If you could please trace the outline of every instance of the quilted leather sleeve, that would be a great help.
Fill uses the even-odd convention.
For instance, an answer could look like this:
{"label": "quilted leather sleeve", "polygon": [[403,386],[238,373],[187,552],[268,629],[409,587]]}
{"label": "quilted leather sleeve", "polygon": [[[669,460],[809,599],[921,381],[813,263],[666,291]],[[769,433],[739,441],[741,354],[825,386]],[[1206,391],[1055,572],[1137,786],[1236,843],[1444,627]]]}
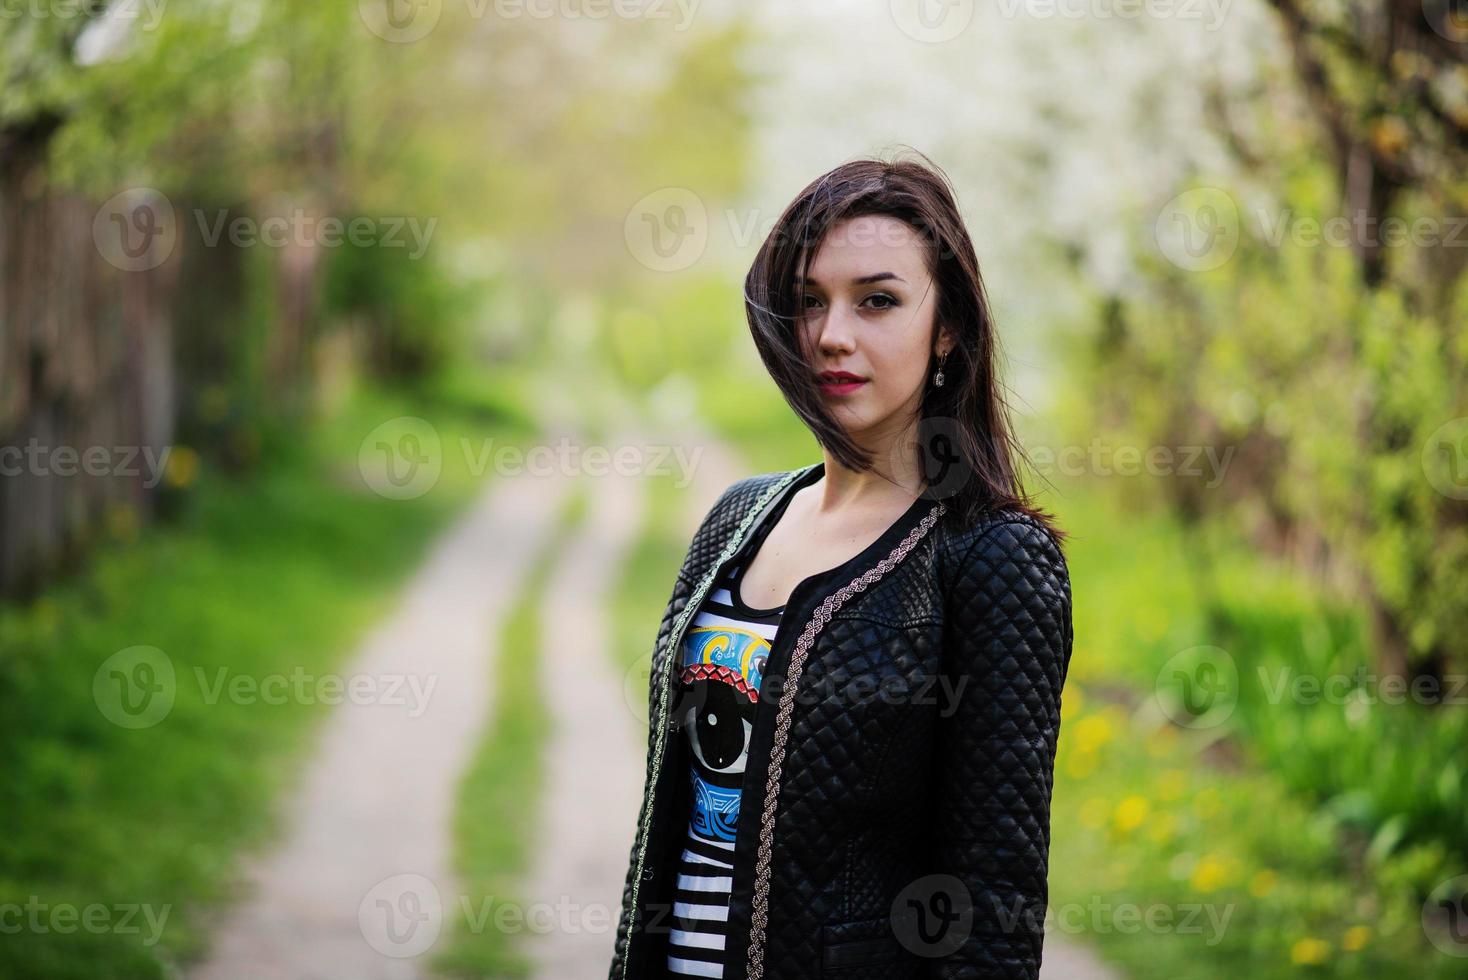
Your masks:
{"label": "quilted leather sleeve", "polygon": [[951,568],[946,600],[945,666],[963,686],[940,721],[935,766],[935,869],[962,882],[973,910],[972,930],[951,955],[929,961],[930,976],[947,980],[1033,980],[1039,976],[1048,888],[1049,819],[1062,690],[1072,650],[1071,593],[1066,561],[1050,533],[1026,515],[1014,513],[975,530]]}

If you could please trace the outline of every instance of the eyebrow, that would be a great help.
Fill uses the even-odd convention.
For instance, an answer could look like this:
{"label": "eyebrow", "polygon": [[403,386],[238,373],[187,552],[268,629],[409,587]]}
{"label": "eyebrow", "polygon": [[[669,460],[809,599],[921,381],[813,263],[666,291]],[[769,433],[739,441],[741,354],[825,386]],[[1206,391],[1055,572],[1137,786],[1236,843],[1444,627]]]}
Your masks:
{"label": "eyebrow", "polygon": [[[884,271],[852,279],[851,284],[856,285],[862,285],[892,279],[906,284],[906,280],[890,271]],[[814,285],[818,284],[816,280],[803,276],[797,276],[795,281],[808,285]]]}

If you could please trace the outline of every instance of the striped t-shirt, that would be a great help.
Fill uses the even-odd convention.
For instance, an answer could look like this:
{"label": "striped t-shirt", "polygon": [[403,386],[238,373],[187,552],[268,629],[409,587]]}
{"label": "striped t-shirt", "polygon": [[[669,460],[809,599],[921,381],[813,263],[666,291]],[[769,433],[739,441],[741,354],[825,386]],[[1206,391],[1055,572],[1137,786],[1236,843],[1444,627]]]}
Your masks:
{"label": "striped t-shirt", "polygon": [[784,608],[755,609],[744,604],[738,591],[746,558],[732,565],[709,592],[686,634],[680,665],[678,715],[683,737],[689,739],[692,808],[679,864],[670,935],[668,966],[671,975],[720,978],[724,975],[729,899],[742,782],[760,685],[768,655]]}

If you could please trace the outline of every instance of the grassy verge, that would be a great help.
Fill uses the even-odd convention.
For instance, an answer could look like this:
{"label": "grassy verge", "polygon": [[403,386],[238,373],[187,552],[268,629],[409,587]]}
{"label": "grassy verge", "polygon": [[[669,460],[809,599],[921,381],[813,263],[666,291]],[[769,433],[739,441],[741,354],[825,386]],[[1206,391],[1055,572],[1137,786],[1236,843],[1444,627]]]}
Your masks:
{"label": "grassy verge", "polygon": [[[1075,492],[1061,507],[1063,521],[1077,534],[1071,550],[1077,645],[1067,690],[1053,814],[1052,909],[1062,930],[1086,935],[1132,977],[1468,977],[1468,960],[1447,956],[1429,942],[1424,903],[1435,886],[1464,870],[1438,832],[1406,837],[1404,821],[1381,824],[1379,806],[1391,806],[1399,771],[1450,758],[1462,720],[1449,712],[1434,718],[1411,705],[1352,708],[1353,703],[1272,696],[1270,679],[1282,667],[1315,676],[1346,674],[1366,650],[1361,626],[1294,577],[1234,544],[1212,549],[1210,563],[1162,517],[1123,508],[1102,491]],[[1223,686],[1227,718],[1174,724],[1166,708],[1174,655],[1203,646],[1223,651],[1239,676]],[[1426,811],[1438,793],[1451,791],[1442,769],[1420,782],[1414,812]],[[1382,759],[1377,769],[1357,759]],[[1158,926],[1143,925],[1148,909]]]}
{"label": "grassy verge", "polygon": [[455,830],[455,862],[467,898],[444,950],[435,957],[434,969],[444,975],[467,978],[528,976],[531,966],[523,948],[513,938],[524,933],[523,903],[514,896],[528,868],[543,785],[545,744],[550,719],[540,687],[541,609],[549,576],[568,536],[581,524],[586,503],[585,490],[576,490],[552,540],[538,558],[505,625],[494,673],[496,687],[491,727],[460,788]]}
{"label": "grassy verge", "polygon": [[[298,434],[247,476],[215,473],[207,464],[184,474],[189,487],[173,521],[138,534],[125,519],[115,523],[116,539],[98,550],[84,570],[29,604],[0,606],[0,744],[6,756],[6,777],[0,784],[0,898],[25,924],[0,942],[0,975],[55,978],[162,977],[204,948],[204,909],[229,898],[237,855],[273,834],[272,806],[296,772],[313,727],[330,709],[330,691],[312,685],[340,666],[439,530],[474,494],[482,481],[458,447],[461,439],[529,440],[524,423],[488,404],[466,406],[450,397],[431,406],[406,396],[362,391],[317,426]],[[364,438],[386,419],[409,415],[428,417],[443,442],[442,474],[431,490],[411,499],[390,499],[366,488],[357,467]],[[266,698],[271,679],[299,679],[308,695]],[[214,687],[221,674],[243,694]],[[140,703],[147,717],[128,715]]]}

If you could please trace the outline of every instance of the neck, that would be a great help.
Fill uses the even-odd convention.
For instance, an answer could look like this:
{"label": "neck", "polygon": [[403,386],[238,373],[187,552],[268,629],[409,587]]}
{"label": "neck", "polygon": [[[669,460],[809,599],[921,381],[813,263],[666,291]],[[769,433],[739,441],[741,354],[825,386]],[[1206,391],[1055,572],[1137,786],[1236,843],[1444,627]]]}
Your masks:
{"label": "neck", "polygon": [[888,506],[895,500],[912,501],[926,488],[920,469],[916,448],[917,426],[911,425],[888,439],[857,443],[872,455],[872,468],[865,471],[850,469],[838,461],[829,450],[823,450],[825,466],[822,479],[815,484],[817,509],[820,513]]}

